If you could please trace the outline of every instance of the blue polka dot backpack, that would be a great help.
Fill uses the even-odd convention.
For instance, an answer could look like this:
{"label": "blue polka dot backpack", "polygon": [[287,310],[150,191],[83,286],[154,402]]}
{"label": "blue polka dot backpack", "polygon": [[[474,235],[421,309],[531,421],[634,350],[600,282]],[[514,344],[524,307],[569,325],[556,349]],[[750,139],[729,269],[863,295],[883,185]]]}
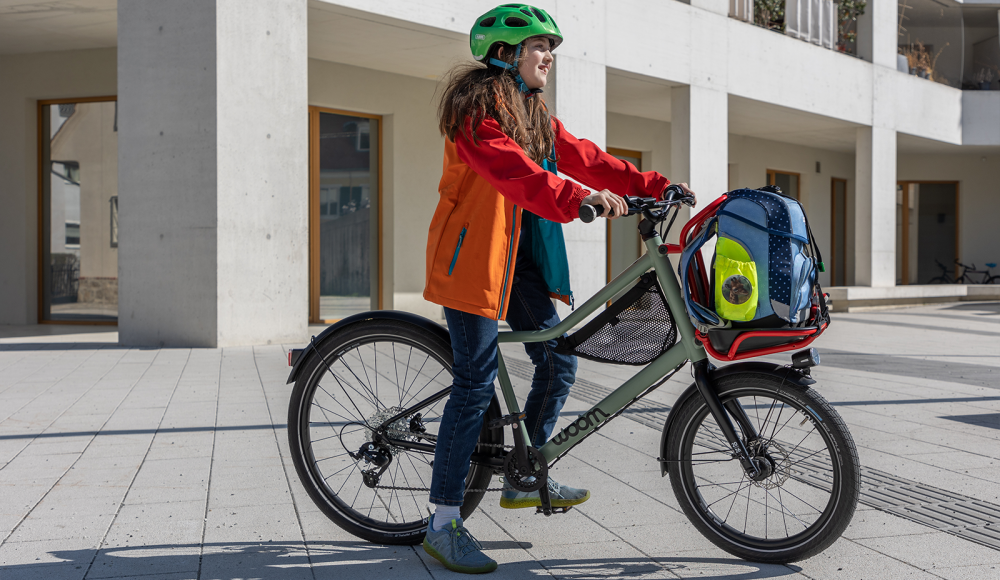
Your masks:
{"label": "blue polka dot backpack", "polygon": [[[681,235],[682,253],[680,271],[689,316],[698,330],[698,337],[712,356],[724,360],[735,360],[805,347],[821,334],[830,323],[826,300],[818,281],[818,273],[823,271],[822,259],[801,205],[773,185],[758,189],[738,189],[722,196],[689,221]],[[704,262],[702,248],[714,237],[715,249],[708,269]]]}

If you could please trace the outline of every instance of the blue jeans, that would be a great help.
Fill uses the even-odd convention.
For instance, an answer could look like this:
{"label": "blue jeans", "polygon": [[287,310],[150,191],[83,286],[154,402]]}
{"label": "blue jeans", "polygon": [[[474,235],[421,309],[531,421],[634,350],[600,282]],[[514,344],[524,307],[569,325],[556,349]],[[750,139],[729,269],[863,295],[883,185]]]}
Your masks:
{"label": "blue jeans", "polygon": [[[489,318],[445,308],[454,357],[452,391],[443,411],[436,448],[431,484],[430,501],[435,504],[457,506],[463,503],[465,480],[469,471],[471,455],[479,436],[486,411],[495,393],[494,382],[498,373],[497,350],[498,322]],[[577,367],[576,357],[554,353],[555,340],[542,343],[527,343],[524,348],[535,366],[531,388],[525,404],[526,424],[533,446],[540,447],[550,437],[574,381]],[[539,269],[531,259],[530,233],[524,230],[521,237],[515,268],[515,275],[506,319],[511,328],[518,331],[546,329],[556,325],[560,320],[550,299]]]}

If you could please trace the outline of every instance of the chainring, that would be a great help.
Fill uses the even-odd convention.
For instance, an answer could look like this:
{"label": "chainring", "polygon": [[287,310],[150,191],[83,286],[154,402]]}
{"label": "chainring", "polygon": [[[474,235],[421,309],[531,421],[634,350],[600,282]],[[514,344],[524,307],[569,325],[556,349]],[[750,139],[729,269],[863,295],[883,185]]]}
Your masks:
{"label": "chainring", "polygon": [[516,450],[508,453],[505,458],[503,467],[505,483],[518,491],[529,492],[537,491],[546,484],[548,467],[544,456],[534,447],[527,448],[528,456],[528,466],[518,465],[517,454]]}

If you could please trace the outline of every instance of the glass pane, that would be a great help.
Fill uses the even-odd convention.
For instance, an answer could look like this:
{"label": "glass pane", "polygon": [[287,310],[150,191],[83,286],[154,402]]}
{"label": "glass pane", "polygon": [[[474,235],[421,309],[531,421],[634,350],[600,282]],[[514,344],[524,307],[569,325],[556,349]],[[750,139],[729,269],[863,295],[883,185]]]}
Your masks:
{"label": "glass pane", "polygon": [[916,264],[917,280],[922,284],[928,283],[932,277],[941,275],[941,268],[938,263],[943,264],[954,277],[956,250],[956,205],[957,197],[956,184],[932,184],[924,183],[919,186],[919,202],[914,213],[918,216],[911,228],[916,231],[919,226],[919,237],[911,236],[913,246],[917,246],[918,250],[914,260]]}
{"label": "glass pane", "polygon": [[324,320],[334,320],[377,308],[377,245],[378,157],[378,120],[330,113],[320,113],[319,157],[320,173],[319,179],[320,295],[319,317]]}
{"label": "glass pane", "polygon": [[833,285],[846,285],[846,180],[834,180],[833,193],[834,197],[833,204],[834,223],[833,234],[834,269],[832,273]]}
{"label": "glass pane", "polygon": [[783,193],[795,199],[799,199],[799,192],[798,175],[794,174],[775,172],[774,175],[774,185],[778,186]]}
{"label": "glass pane", "polygon": [[43,255],[43,320],[117,320],[118,305],[117,252],[117,102],[106,102],[47,105],[42,108],[42,181],[44,242]]}

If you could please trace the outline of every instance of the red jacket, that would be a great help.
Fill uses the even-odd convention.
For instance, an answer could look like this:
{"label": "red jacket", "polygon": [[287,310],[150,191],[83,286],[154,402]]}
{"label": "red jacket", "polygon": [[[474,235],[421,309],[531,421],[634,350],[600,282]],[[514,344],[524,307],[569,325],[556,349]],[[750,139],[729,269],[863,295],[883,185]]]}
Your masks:
{"label": "red jacket", "polygon": [[[568,223],[577,217],[582,200],[591,192],[544,169],[527,157],[521,148],[501,130],[498,122],[488,117],[475,132],[479,143],[473,144],[459,131],[454,142],[446,139],[443,173],[439,186],[440,199],[430,225],[427,250],[425,300],[451,308],[495,319],[503,319],[506,314],[520,229],[520,209],[524,208],[541,217],[555,222]],[[658,197],[670,182],[657,172],[641,173],[632,165],[607,154],[591,142],[575,138],[553,117],[556,156],[561,172],[596,189],[607,189],[619,195]]]}

